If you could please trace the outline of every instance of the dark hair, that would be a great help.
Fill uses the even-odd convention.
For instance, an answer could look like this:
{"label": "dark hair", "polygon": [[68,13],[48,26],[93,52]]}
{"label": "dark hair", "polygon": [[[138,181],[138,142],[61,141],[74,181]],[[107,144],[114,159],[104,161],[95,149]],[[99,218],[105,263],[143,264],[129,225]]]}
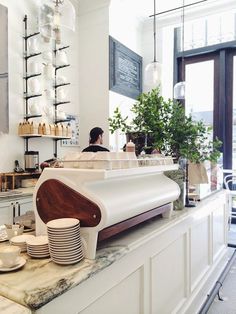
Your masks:
{"label": "dark hair", "polygon": [[101,135],[105,132],[99,127],[93,127],[95,128],[91,129],[90,134],[90,138],[89,143],[92,144],[96,142],[100,134]]}

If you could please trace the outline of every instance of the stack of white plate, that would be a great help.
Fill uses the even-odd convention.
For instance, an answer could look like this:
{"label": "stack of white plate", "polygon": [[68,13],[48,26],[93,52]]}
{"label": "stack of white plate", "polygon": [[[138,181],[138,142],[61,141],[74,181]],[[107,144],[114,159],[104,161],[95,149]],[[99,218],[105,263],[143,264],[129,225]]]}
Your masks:
{"label": "stack of white plate", "polygon": [[13,245],[17,246],[21,248],[21,252],[26,252],[27,250],[27,246],[26,242],[27,240],[35,238],[35,236],[33,235],[18,235],[20,236],[16,236],[10,239],[10,244]]}
{"label": "stack of white plate", "polygon": [[80,234],[80,224],[78,219],[70,218],[63,218],[57,219],[51,221],[47,223],[47,228],[49,243],[49,247],[50,255],[52,259],[55,263],[67,265],[76,263],[83,259],[83,252]]}
{"label": "stack of white plate", "polygon": [[48,237],[46,236],[38,236],[36,237],[35,237],[26,241],[27,245],[27,251],[28,255],[34,258],[44,258],[49,256],[50,255],[49,252]]}

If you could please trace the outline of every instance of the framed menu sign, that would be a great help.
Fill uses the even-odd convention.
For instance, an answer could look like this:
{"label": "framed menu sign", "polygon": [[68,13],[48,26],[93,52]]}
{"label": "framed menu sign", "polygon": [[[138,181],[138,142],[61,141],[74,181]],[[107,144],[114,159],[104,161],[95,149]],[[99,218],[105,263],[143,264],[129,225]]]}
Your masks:
{"label": "framed menu sign", "polygon": [[110,36],[109,39],[109,89],[113,91],[128,97],[136,99],[142,92],[142,57],[137,54]]}

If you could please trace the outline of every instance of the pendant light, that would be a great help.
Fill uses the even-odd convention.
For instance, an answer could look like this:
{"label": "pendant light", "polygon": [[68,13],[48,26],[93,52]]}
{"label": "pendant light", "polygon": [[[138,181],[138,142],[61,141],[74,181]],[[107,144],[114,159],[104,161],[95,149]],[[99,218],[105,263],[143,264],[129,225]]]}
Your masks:
{"label": "pendant light", "polygon": [[76,17],[75,8],[69,0],[41,0],[39,11],[39,29],[46,42],[52,38],[56,39],[57,43],[60,44],[61,40],[61,33],[62,29],[67,29],[75,32],[75,21]]}
{"label": "pendant light", "polygon": [[[174,99],[181,100],[185,99],[185,90],[186,86],[185,81],[181,81],[177,83],[176,83],[174,87]],[[185,5],[184,0],[183,0],[182,13],[182,48],[181,46],[182,50],[181,67],[181,74],[183,80],[184,70],[184,23],[184,11]]]}
{"label": "pendant light", "polygon": [[145,68],[145,85],[152,88],[158,86],[161,82],[161,64],[157,61],[156,56],[156,0],[154,0],[154,5],[153,24],[153,29],[154,49],[154,57],[153,62],[149,63]]}

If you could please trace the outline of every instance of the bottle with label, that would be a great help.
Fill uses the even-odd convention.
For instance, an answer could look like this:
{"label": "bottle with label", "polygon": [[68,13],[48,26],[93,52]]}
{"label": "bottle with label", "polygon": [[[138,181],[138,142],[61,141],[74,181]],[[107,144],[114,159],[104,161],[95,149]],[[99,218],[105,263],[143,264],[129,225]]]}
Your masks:
{"label": "bottle with label", "polygon": [[135,152],[135,144],[130,140],[126,145],[126,152]]}

